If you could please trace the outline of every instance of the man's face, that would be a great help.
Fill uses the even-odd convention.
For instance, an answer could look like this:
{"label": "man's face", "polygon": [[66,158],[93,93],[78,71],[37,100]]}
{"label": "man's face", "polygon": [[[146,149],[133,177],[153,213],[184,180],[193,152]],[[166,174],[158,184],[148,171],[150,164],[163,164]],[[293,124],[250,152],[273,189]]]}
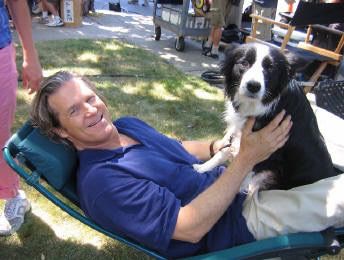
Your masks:
{"label": "man's face", "polygon": [[80,79],[72,79],[59,88],[54,94],[49,97],[48,102],[53,110],[58,113],[58,118],[62,128],[56,129],[58,134],[63,138],[65,138],[72,142],[79,151],[88,148],[105,148],[112,134],[117,133],[112,123],[108,109],[102,100],[87,86],[85,82]]}

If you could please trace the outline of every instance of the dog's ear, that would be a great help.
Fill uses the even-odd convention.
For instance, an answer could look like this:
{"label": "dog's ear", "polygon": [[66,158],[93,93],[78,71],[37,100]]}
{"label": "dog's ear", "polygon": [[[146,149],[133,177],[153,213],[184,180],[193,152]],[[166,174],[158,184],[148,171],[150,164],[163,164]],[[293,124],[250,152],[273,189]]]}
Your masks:
{"label": "dog's ear", "polygon": [[231,54],[234,50],[238,48],[240,45],[239,43],[234,43],[234,42],[230,44],[226,46],[226,47],[224,52],[226,56]]}
{"label": "dog's ear", "polygon": [[235,79],[235,75],[233,75],[233,68],[236,62],[237,51],[236,51],[240,45],[241,44],[231,44],[226,48],[225,52],[225,56],[224,60],[220,63],[221,73],[224,75],[225,79],[225,95],[228,97],[233,97],[233,96],[235,92],[234,86],[238,79]]}
{"label": "dog's ear", "polygon": [[291,79],[297,72],[303,72],[307,67],[310,63],[309,61],[304,58],[289,51],[288,50],[285,54],[287,60],[290,67],[289,70],[289,75]]}
{"label": "dog's ear", "polygon": [[241,45],[236,43],[231,43],[231,44],[227,46],[224,52],[225,56],[225,57],[221,64],[221,70],[223,74],[229,75],[231,71],[234,64],[235,59],[234,61],[235,50]]}

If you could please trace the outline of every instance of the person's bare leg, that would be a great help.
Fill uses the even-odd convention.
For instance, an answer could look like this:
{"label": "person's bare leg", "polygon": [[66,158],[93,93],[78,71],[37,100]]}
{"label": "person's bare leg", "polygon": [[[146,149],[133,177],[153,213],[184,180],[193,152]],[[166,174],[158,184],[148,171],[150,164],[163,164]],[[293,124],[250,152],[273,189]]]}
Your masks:
{"label": "person's bare leg", "polygon": [[212,42],[213,44],[211,52],[213,54],[218,55],[219,45],[222,35],[222,28],[220,27],[214,27],[212,33]]}
{"label": "person's bare leg", "polygon": [[45,0],[45,1],[43,0],[43,4],[45,5],[47,11],[48,10],[52,15],[56,16],[59,16],[59,14],[56,7],[51,3]]}
{"label": "person's bare leg", "polygon": [[41,3],[42,12],[41,19],[40,17],[39,23],[44,24],[45,24],[49,23],[48,10],[46,4],[47,0],[41,0],[40,5]]}
{"label": "person's bare leg", "polygon": [[211,48],[212,46],[214,34],[214,29],[216,28],[212,27],[211,28],[207,41],[204,45],[205,48]]}

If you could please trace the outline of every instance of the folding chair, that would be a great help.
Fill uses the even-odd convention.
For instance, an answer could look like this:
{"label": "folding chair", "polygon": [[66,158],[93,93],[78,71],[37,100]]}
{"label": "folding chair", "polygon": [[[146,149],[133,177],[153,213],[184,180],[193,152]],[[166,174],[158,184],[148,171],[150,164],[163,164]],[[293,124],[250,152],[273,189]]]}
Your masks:
{"label": "folding chair", "polygon": [[[246,42],[256,41],[273,46],[277,46],[273,44],[265,42],[257,38],[257,27],[259,22],[265,23],[280,27],[285,30],[283,40],[279,48],[283,51],[287,49],[309,60],[317,60],[321,62],[318,67],[308,81],[315,83],[319,78],[321,74],[325,69],[328,64],[338,66],[343,57],[341,53],[344,46],[344,32],[326,27],[325,25],[344,22],[344,3],[316,3],[300,1],[294,14],[290,14],[288,15],[290,19],[289,23],[285,23],[253,14],[251,15],[252,19],[252,30],[250,35],[246,37]],[[314,29],[321,30],[331,34],[338,35],[338,42],[335,49],[328,49],[314,45],[311,39],[315,38],[311,37]],[[295,48],[291,47],[287,45],[290,40],[292,35],[299,32],[295,31],[296,27],[304,27],[304,25],[308,27],[304,42],[299,42]],[[310,89],[306,89],[308,92]]]}
{"label": "folding chair", "polygon": [[[12,136],[3,149],[4,157],[9,166],[20,175],[23,179],[56,205],[76,219],[96,230],[112,238],[122,242],[147,254],[157,259],[165,259],[165,257],[126,237],[107,231],[95,223],[81,212],[78,197],[76,193],[75,177],[75,170],[77,166],[77,161],[76,154],[74,150],[62,144],[53,142],[40,133],[39,129],[32,127],[29,120]],[[344,245],[344,228],[339,229],[329,229],[322,232],[300,233],[280,236],[255,242],[216,252],[192,257],[189,259],[264,259],[269,257],[282,256],[288,256],[294,259],[298,256],[314,257],[326,254],[338,254]],[[59,194],[68,199],[70,203],[62,201],[56,194]],[[48,186],[52,187],[56,191],[50,192]]]}

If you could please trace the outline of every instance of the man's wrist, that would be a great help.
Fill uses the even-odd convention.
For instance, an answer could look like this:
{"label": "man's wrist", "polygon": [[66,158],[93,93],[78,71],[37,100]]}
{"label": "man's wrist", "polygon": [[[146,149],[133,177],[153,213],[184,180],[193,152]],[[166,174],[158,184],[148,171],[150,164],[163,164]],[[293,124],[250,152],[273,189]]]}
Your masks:
{"label": "man's wrist", "polygon": [[241,162],[245,162],[245,167],[248,169],[252,170],[253,168],[257,163],[254,156],[251,156],[243,153],[239,151],[239,152],[235,157],[236,160]]}
{"label": "man's wrist", "polygon": [[209,153],[211,158],[215,155],[214,146],[214,145],[216,141],[217,140],[213,140],[213,142],[212,140],[209,146]]}

